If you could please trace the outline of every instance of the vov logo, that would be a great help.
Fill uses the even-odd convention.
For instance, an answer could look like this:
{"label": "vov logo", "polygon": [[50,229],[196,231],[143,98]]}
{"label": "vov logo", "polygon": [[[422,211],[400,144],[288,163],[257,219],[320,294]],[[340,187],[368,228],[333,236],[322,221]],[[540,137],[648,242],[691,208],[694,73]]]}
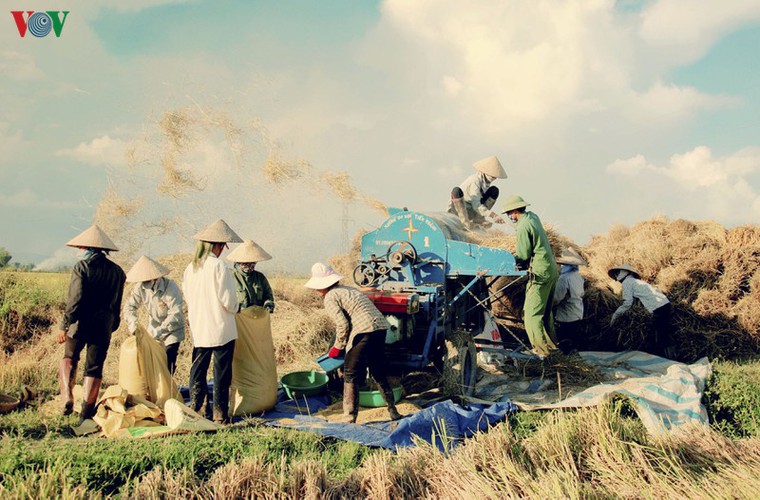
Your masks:
{"label": "vov logo", "polygon": [[46,37],[52,30],[56,37],[60,37],[63,28],[68,15],[70,11],[44,11],[39,12],[31,11],[10,11],[13,17],[21,37],[24,38],[27,32],[38,38]]}

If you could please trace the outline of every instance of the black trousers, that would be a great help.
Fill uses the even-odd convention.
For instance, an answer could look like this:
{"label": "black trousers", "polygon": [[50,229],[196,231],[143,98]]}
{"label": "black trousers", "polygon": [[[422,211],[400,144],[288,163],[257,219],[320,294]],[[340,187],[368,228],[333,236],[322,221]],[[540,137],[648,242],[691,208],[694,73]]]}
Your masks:
{"label": "black trousers", "polygon": [[373,379],[382,387],[390,391],[390,385],[387,379],[387,374],[385,364],[385,342],[386,330],[377,330],[369,333],[358,334],[354,339],[352,346],[346,353],[343,367],[344,375],[344,383],[361,386],[365,381],[368,368]]}
{"label": "black trousers", "polygon": [[191,405],[195,411],[199,411],[207,397],[208,388],[206,378],[212,355],[214,363],[213,372],[214,376],[213,405],[213,420],[227,420],[229,416],[229,392],[232,376],[232,364],[235,342],[234,340],[224,345],[212,347],[194,347],[192,355],[192,364],[189,381]]}
{"label": "black trousers", "polygon": [[72,366],[76,367],[80,358],[81,352],[86,346],[86,356],[85,361],[84,376],[102,379],[103,368],[109,347],[111,338],[111,333],[103,336],[95,341],[89,340],[83,336],[77,336],[77,338],[67,337],[65,342],[64,351],[64,358],[70,358],[72,361]]}
{"label": "black trousers", "polygon": [[576,320],[578,321],[566,322],[555,322],[555,329],[558,341],[558,348],[565,354],[569,354],[574,349],[578,348],[580,328],[582,325],[582,320]]}
{"label": "black trousers", "polygon": [[173,375],[176,369],[176,361],[178,353],[180,342],[175,343],[167,346],[165,346],[165,350],[167,358],[167,364],[170,374]]}
{"label": "black trousers", "polygon": [[672,311],[672,305],[669,303],[658,308],[653,311],[652,328],[653,337],[651,340],[652,345],[651,352],[655,354],[668,356],[666,350],[672,345],[671,336],[671,328],[670,323]]}

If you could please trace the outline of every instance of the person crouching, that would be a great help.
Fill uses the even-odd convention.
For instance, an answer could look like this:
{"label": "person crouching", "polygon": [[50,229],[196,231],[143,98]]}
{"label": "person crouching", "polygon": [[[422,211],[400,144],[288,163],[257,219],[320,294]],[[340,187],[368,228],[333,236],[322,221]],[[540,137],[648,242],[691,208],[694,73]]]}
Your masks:
{"label": "person crouching", "polygon": [[143,254],[134,265],[127,274],[127,282],[136,283],[124,307],[124,316],[127,323],[129,333],[134,335],[137,329],[138,317],[138,309],[144,305],[149,316],[147,330],[151,337],[160,342],[164,346],[167,358],[167,364],[170,374],[174,374],[176,367],[176,361],[180,344],[185,336],[185,321],[183,309],[183,302],[179,287],[175,282],[166,277],[169,273],[169,269]]}
{"label": "person crouching", "polygon": [[359,383],[364,381],[367,368],[379,387],[380,392],[387,405],[390,418],[397,421],[401,417],[396,408],[393,393],[385,371],[385,336],[389,325],[384,316],[366,295],[355,288],[337,285],[343,276],[335,272],[330,266],[317,262],[311,268],[311,277],[304,286],[315,290],[323,297],[325,310],[336,324],[336,339],[328,354],[332,358],[338,358],[346,349],[344,365],[343,414],[342,423],[355,423],[358,413]]}

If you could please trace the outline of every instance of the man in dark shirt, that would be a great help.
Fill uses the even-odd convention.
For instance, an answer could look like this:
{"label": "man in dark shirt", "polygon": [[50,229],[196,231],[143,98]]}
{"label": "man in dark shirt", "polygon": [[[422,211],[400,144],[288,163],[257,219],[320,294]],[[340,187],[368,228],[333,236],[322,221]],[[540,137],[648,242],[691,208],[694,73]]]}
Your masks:
{"label": "man in dark shirt", "polygon": [[82,350],[87,347],[83,386],[83,403],[80,415],[80,423],[93,416],[102,378],[103,367],[113,331],[119,327],[121,303],[126,276],[122,269],[106,257],[108,252],[118,250],[112,241],[97,225],[93,225],[66,244],[84,250],[86,255],[73,267],[65,313],[57,335],[57,342],[65,345],[64,357],[60,365],[60,378],[61,396],[64,403],[63,413],[68,416],[73,410],[73,387],[76,377],[76,367]]}

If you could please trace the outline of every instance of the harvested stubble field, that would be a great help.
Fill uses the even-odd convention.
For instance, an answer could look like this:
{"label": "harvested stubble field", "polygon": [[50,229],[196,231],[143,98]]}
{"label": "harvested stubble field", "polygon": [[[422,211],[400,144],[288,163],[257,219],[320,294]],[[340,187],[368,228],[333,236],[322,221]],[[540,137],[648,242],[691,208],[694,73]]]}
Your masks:
{"label": "harvested stubble field", "polygon": [[[714,374],[704,398],[712,424],[709,429],[688,429],[665,440],[649,437],[624,400],[584,411],[524,412],[450,451],[441,452],[426,445],[394,454],[306,433],[259,427],[252,422],[217,433],[134,441],[74,438],[69,427],[74,419],[44,412],[57,389],[57,366],[62,352],[48,328],[61,312],[69,276],[37,273],[0,273],[0,319],[3,351],[0,366],[0,391],[14,393],[25,383],[39,390],[39,398],[21,410],[1,417],[0,497],[7,498],[57,497],[78,498],[119,495],[141,498],[219,498],[257,496],[271,498],[389,498],[404,497],[459,498],[477,495],[484,498],[525,497],[635,497],[753,498],[760,484],[760,359],[757,355],[760,287],[760,230],[755,226],[727,229],[713,223],[695,223],[657,218],[628,228],[620,226],[579,249],[591,264],[582,270],[587,280],[587,347],[632,348],[644,341],[639,319],[647,320],[645,312],[633,310],[614,333],[605,326],[618,302],[616,285],[605,275],[608,265],[628,261],[668,294],[676,307],[674,324],[684,360],[708,354],[714,361]],[[314,367],[313,358],[327,348],[332,329],[317,296],[302,287],[303,278],[269,276],[278,302],[272,323],[279,373]],[[106,367],[105,384],[116,383],[119,346],[127,336],[123,326],[114,336]],[[183,342],[176,380],[185,384],[189,373],[190,342]],[[177,255],[163,258],[177,281],[189,257]],[[356,247],[350,254],[332,259],[341,272],[350,273],[356,258]],[[562,371],[563,380],[582,375],[569,365],[548,367],[547,374]],[[488,244],[509,248],[510,242],[495,234]],[[496,306],[515,308],[520,293]],[[552,240],[557,247],[568,242],[552,231]]]}

